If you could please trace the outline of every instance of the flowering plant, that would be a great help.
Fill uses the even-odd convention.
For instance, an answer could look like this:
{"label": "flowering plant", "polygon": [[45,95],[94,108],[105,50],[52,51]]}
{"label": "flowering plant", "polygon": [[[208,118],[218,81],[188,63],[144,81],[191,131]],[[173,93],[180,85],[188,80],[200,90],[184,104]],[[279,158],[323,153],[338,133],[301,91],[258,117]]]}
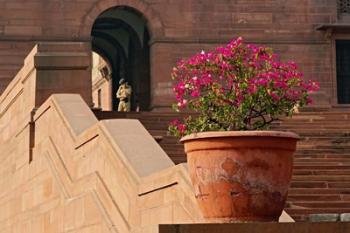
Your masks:
{"label": "flowering plant", "polygon": [[182,60],[173,68],[172,75],[175,84],[173,89],[176,95],[177,103],[172,106],[177,111],[184,111],[189,110],[195,113],[181,121],[175,119],[169,126],[170,133],[176,136],[182,136],[197,132],[210,131],[251,130],[258,130],[265,129],[282,115],[292,116],[296,106],[304,106],[311,103],[310,93],[319,89],[317,82],[303,80],[303,74],[298,71],[297,65],[293,62],[281,63],[275,53],[269,48],[248,44],[244,44],[242,38],[237,38],[224,47],[220,47],[207,53],[203,51],[187,60]]}

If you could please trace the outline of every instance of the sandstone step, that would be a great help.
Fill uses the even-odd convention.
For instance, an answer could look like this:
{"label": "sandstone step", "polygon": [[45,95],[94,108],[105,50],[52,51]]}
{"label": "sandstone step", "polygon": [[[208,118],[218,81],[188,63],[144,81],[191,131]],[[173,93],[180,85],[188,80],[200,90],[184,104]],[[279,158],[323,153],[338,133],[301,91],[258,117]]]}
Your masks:
{"label": "sandstone step", "polygon": [[296,124],[295,123],[287,124],[283,123],[282,125],[276,126],[271,126],[271,129],[278,130],[296,130],[294,131],[307,130],[324,131],[336,129],[343,130],[349,130],[350,127],[348,123],[349,120],[343,122],[339,122],[339,124],[334,124],[330,123],[328,124],[322,123],[318,123],[310,124],[312,123]]}
{"label": "sandstone step", "polygon": [[333,148],[304,148],[301,150],[297,150],[295,154],[298,155],[302,155],[319,154],[319,153],[326,154],[350,154],[350,151],[348,151],[344,149],[341,147],[335,147]]}
{"label": "sandstone step", "polygon": [[307,194],[318,195],[334,194],[345,195],[350,195],[350,187],[346,188],[290,188],[288,192],[290,196],[291,195]]}
{"label": "sandstone step", "polygon": [[334,154],[330,153],[326,153],[306,154],[302,154],[300,151],[294,155],[294,158],[297,159],[304,159],[321,158],[344,158],[342,159],[350,158],[350,154],[342,154],[336,153]]}
{"label": "sandstone step", "polygon": [[328,184],[327,184],[329,188],[349,188],[350,186],[350,182],[328,182]]}
{"label": "sandstone step", "polygon": [[327,182],[315,181],[295,181],[293,178],[292,181],[290,185],[290,188],[328,188]]}
{"label": "sandstone step", "polygon": [[294,217],[294,215],[305,215],[314,214],[331,213],[348,213],[350,212],[350,208],[304,208],[296,206],[295,207],[293,206],[294,207],[289,207],[284,209],[286,212]]}
{"label": "sandstone step", "polygon": [[339,214],[349,211],[348,209],[338,209],[338,213],[337,210],[332,210],[314,209],[300,209],[296,211],[293,211],[296,209],[288,208],[284,210],[290,215],[291,215],[294,220],[298,222],[303,221],[309,221],[308,216],[311,214],[325,214],[327,213],[332,214],[334,213]]}
{"label": "sandstone step", "polygon": [[317,130],[312,130],[302,129],[302,130],[295,131],[297,130],[291,130],[291,131],[296,133],[301,137],[339,137],[348,137],[350,134],[350,130],[344,130],[346,131],[338,130],[334,130],[336,129],[330,130],[321,131]]}
{"label": "sandstone step", "polygon": [[[326,194],[322,195],[316,194],[301,194],[297,193],[299,194],[289,194],[288,197],[288,203],[294,203],[298,201],[319,201],[323,202],[330,201],[341,201],[343,200],[340,194]],[[349,198],[350,194],[346,196],[348,196]]]}
{"label": "sandstone step", "polygon": [[316,201],[288,201],[287,207],[288,206],[293,206],[296,208],[322,208],[327,209],[346,208],[350,208],[350,202],[348,201],[336,201],[318,200]]}
{"label": "sandstone step", "polygon": [[349,182],[350,184],[350,176],[344,175],[294,175],[293,177],[293,181],[328,181],[333,182],[331,181],[344,182]]}
{"label": "sandstone step", "polygon": [[330,170],[329,169],[325,170],[320,170],[310,169],[304,168],[306,169],[294,169],[293,174],[294,175],[349,175],[350,177],[350,170],[348,169]]}
{"label": "sandstone step", "polygon": [[349,136],[350,134],[350,127],[334,128],[313,128],[303,127],[297,128],[289,127],[283,127],[283,131],[290,131],[295,132],[301,136],[305,136],[306,137],[310,135],[311,136]]}
{"label": "sandstone step", "polygon": [[348,152],[350,153],[350,144],[325,144],[321,145],[309,144],[298,144],[297,148],[298,152],[298,153],[302,153],[305,150],[328,150],[328,149],[332,150],[336,150],[343,153]]}
{"label": "sandstone step", "polygon": [[299,146],[301,144],[317,144],[315,145],[324,144],[343,144],[350,143],[350,136],[342,136],[336,137],[322,136],[324,137],[319,136],[315,135],[317,136],[309,137],[302,137],[300,141],[298,142]]}
{"label": "sandstone step", "polygon": [[336,158],[329,157],[331,158],[308,158],[302,157],[296,158],[295,157],[294,162],[305,163],[314,163],[323,162],[332,163],[330,162],[337,163],[342,163],[347,162],[345,163],[350,163],[350,156],[346,157]]}
{"label": "sandstone step", "polygon": [[348,164],[334,164],[330,165],[325,163],[311,164],[313,163],[296,163],[298,162],[294,163],[293,169],[298,170],[306,170],[304,169],[313,170],[348,170],[350,169],[350,165]]}
{"label": "sandstone step", "polygon": [[[329,153],[321,154],[323,153],[317,154],[308,152],[304,153],[301,151],[296,151],[298,152],[294,154],[294,161],[297,162],[307,162],[312,160],[313,159],[320,159],[320,161],[328,161],[325,159],[344,159],[341,161],[345,162],[348,161],[349,155],[348,153],[343,153],[345,154],[339,153]],[[323,159],[325,160],[322,160]],[[303,161],[304,160],[306,161]]]}

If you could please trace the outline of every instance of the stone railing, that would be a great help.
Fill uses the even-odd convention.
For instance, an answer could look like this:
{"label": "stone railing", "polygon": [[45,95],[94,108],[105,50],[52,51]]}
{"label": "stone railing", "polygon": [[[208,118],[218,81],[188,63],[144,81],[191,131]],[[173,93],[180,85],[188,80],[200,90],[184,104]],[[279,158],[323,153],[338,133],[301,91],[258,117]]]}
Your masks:
{"label": "stone railing", "polygon": [[172,162],[138,121],[132,120],[108,120],[98,122],[88,107],[79,95],[65,95],[54,95],[40,107],[34,116],[35,128],[35,143],[32,163],[44,165],[41,169],[47,169],[57,187],[58,195],[63,195],[63,209],[67,208],[68,216],[62,216],[62,226],[65,222],[72,223],[63,230],[76,230],[84,228],[96,222],[118,232],[132,232],[136,231],[151,232],[161,223],[188,222],[203,222],[196,206],[186,169],[183,165],[175,166]]}

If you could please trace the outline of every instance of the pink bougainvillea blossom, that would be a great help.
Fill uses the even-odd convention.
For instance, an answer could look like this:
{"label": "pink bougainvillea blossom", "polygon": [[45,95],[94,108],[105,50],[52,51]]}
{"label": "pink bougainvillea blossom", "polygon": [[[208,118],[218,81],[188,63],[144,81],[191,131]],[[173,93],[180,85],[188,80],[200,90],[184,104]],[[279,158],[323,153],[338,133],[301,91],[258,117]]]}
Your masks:
{"label": "pink bougainvillea blossom", "polygon": [[281,115],[291,115],[297,106],[302,106],[313,103],[309,95],[319,89],[318,83],[311,81],[305,81],[303,73],[299,71],[296,63],[292,61],[282,62],[277,54],[274,54],[270,48],[251,44],[245,45],[241,37],[231,41],[225,46],[219,47],[211,51],[202,51],[186,60],[180,60],[172,71],[172,77],[174,81],[173,89],[177,102],[174,106],[176,111],[187,110],[196,112],[196,117],[191,117],[170,124],[170,130],[174,135],[181,136],[195,132],[215,130],[251,130],[264,129]]}

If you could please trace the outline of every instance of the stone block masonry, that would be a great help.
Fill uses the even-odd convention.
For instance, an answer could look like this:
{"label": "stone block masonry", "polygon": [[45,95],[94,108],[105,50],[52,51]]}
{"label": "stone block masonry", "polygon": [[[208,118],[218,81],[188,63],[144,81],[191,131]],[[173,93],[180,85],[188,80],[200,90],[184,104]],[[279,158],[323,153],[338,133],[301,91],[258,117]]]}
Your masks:
{"label": "stone block masonry", "polygon": [[[334,91],[335,81],[335,72],[332,63],[332,54],[334,50],[331,45],[332,39],[325,37],[325,33],[314,30],[317,25],[337,22],[337,1],[293,0],[280,1],[276,0],[259,0],[255,1],[241,0],[228,1],[220,0],[216,1],[208,0],[164,0],[160,1],[146,0],[102,0],[88,1],[76,0],[66,1],[26,0],[0,1],[0,8],[2,12],[0,19],[0,92],[4,90],[22,64],[25,56],[36,42],[45,41],[74,41],[87,42],[91,40],[90,33],[95,19],[104,11],[112,7],[123,6],[128,6],[140,12],[147,20],[150,33],[151,59],[152,107],[168,106],[173,99],[169,90],[160,91],[159,87],[170,80],[169,75],[172,67],[178,59],[188,56],[203,49],[208,49],[220,44],[226,43],[233,37],[243,36],[247,41],[274,47],[284,60],[291,59],[300,64],[302,70],[308,79],[312,78],[318,80],[321,84],[321,95],[316,96],[316,104],[328,105],[335,101]],[[11,51],[10,55],[5,51]]]}

